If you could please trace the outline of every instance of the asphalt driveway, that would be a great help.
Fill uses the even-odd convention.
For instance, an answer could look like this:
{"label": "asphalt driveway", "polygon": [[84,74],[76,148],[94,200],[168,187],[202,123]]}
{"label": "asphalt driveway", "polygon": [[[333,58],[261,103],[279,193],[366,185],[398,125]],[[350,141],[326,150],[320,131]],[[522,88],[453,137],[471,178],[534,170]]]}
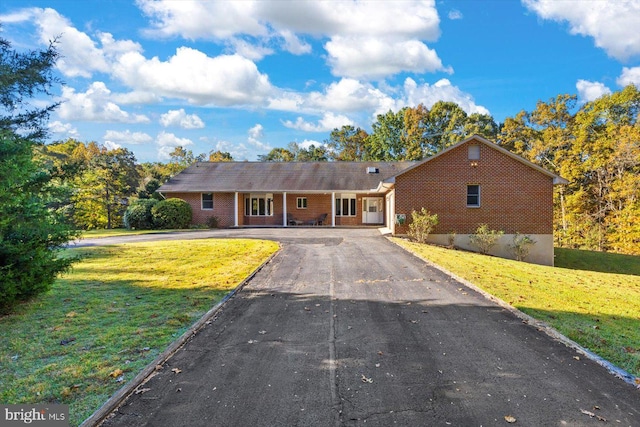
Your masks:
{"label": "asphalt driveway", "polygon": [[336,426],[366,425],[383,426],[482,426],[507,425],[507,419],[523,426],[599,426],[605,418],[611,425],[640,426],[640,390],[612,376],[605,369],[525,323],[517,317],[397,247],[372,229],[322,229],[262,229],[218,231],[204,237],[228,236],[274,238],[282,242],[282,251],[218,312],[215,318],[179,350],[102,425],[109,426]]}

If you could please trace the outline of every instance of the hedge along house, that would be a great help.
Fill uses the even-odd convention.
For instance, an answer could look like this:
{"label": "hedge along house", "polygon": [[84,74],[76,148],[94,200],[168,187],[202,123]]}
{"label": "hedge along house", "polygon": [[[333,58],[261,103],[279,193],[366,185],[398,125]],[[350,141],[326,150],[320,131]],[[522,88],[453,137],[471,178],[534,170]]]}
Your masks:
{"label": "hedge along house", "polygon": [[480,224],[485,223],[492,229],[505,231],[491,254],[513,258],[509,247],[516,232],[527,235],[537,241],[526,260],[540,264],[553,265],[553,185],[568,183],[564,179],[518,156],[479,136],[473,136],[425,160],[413,162],[197,162],[174,177],[157,190],[165,197],[179,197],[192,205],[194,224],[204,224],[212,216],[216,216],[221,227],[318,225],[318,219],[324,217],[321,226],[385,226],[395,235],[407,235],[412,211],[423,207],[439,217],[439,222],[429,238],[432,243],[447,244],[455,232],[455,246],[475,251],[468,238]]}

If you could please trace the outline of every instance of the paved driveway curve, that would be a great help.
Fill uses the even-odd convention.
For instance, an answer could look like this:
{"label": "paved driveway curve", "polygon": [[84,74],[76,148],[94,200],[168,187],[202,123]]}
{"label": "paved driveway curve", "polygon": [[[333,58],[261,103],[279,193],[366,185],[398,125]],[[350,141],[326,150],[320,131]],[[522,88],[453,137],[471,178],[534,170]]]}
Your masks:
{"label": "paved driveway curve", "polygon": [[131,396],[103,425],[108,426],[426,426],[481,426],[508,425],[504,416],[514,417],[521,426],[591,426],[603,424],[582,411],[591,412],[614,425],[640,426],[640,391],[607,373],[603,368],[526,324],[507,311],[402,250],[371,229],[257,229],[213,232],[217,236],[277,238],[282,244],[282,251],[218,312],[217,316],[179,351],[143,387],[150,390]]}

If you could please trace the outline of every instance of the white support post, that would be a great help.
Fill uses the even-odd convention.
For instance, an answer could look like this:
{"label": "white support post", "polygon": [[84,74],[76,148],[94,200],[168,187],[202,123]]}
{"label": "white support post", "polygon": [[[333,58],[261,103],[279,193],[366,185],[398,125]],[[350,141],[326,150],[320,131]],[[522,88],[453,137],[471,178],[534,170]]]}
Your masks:
{"label": "white support post", "polygon": [[332,192],[331,208],[332,214],[331,212],[332,223],[332,227],[334,227],[336,226],[335,221],[336,214],[335,197],[335,192]]}
{"label": "white support post", "polygon": [[285,192],[283,192],[283,227],[287,227],[288,226],[287,217],[287,193]]}
{"label": "white support post", "polygon": [[234,227],[238,228],[237,227],[239,226],[238,222],[239,218],[238,217],[238,196],[239,196],[238,192],[235,192],[234,195]]}

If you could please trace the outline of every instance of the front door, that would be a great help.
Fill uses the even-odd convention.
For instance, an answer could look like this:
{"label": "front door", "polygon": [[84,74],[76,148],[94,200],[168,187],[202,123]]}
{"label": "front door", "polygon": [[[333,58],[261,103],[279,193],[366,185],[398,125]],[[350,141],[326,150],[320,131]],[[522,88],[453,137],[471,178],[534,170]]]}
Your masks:
{"label": "front door", "polygon": [[384,224],[384,198],[380,197],[363,197],[363,224]]}

